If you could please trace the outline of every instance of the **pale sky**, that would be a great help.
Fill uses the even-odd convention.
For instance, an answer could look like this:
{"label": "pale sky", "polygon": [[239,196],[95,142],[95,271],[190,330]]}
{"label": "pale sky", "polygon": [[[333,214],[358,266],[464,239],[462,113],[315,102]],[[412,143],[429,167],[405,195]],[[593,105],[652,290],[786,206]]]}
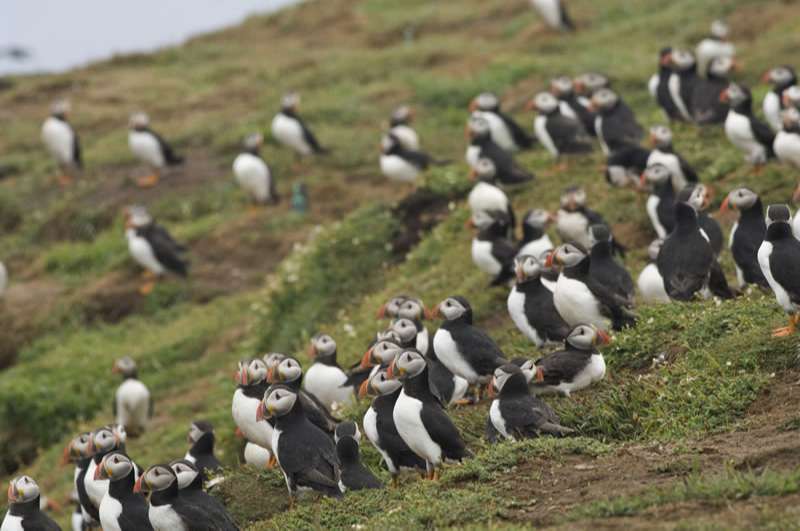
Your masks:
{"label": "pale sky", "polygon": [[22,46],[33,54],[26,62],[16,63],[4,57],[0,59],[0,73],[44,71],[60,71],[108,57],[115,53],[146,51],[166,45],[180,43],[190,36],[238,23],[251,14],[270,11],[297,1],[293,0],[0,0],[0,50],[12,45]]}

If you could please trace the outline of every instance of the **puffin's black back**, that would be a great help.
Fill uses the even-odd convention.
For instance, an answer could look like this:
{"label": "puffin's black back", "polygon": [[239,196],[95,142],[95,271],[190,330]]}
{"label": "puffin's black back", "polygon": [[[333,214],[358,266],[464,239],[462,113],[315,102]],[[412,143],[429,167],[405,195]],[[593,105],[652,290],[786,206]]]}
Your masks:
{"label": "puffin's black back", "polygon": [[707,285],[714,257],[708,241],[701,235],[697,219],[697,215],[693,208],[684,202],[677,202],[676,207],[676,228],[665,240],[656,261],[657,267],[664,280],[664,286],[670,298],[686,302]]}
{"label": "puffin's black back", "polygon": [[359,445],[355,438],[346,434],[340,438],[336,444],[336,451],[342,466],[341,471],[341,478],[342,482],[348,490],[357,490],[375,488],[382,488],[383,484],[374,474],[362,464],[359,451]]}
{"label": "puffin's black back", "polygon": [[40,498],[38,495],[36,498],[27,502],[11,504],[8,509],[10,515],[22,517],[22,528],[26,530],[29,529],[37,531],[60,531],[61,529],[56,522],[52,520],[49,516],[40,510]]}

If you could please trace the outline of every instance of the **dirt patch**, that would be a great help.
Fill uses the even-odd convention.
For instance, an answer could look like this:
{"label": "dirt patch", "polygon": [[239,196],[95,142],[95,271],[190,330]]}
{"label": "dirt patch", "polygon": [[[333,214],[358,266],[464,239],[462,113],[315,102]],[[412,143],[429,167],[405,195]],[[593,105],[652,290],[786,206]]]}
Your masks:
{"label": "dirt patch", "polygon": [[20,348],[34,336],[49,312],[55,305],[59,296],[63,291],[63,286],[56,282],[46,279],[41,279],[28,282],[12,283],[0,301],[0,370],[12,365],[15,361]]}
{"label": "dirt patch", "polygon": [[394,209],[394,215],[400,222],[401,229],[392,241],[393,253],[399,257],[404,257],[421,239],[423,235],[448,216],[448,205],[453,199],[420,188],[415,192],[405,197]]}

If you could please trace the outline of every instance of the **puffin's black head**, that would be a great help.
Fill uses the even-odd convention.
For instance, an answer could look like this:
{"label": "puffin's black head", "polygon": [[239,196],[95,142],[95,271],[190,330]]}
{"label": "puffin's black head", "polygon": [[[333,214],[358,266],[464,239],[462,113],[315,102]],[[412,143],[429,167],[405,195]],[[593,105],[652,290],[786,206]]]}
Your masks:
{"label": "puffin's black head", "polygon": [[594,224],[589,229],[589,236],[593,246],[599,243],[607,243],[611,241],[611,234],[607,226],[603,224]]}
{"label": "puffin's black head", "polygon": [[245,151],[254,154],[258,153],[263,144],[263,134],[257,133],[252,133],[246,136],[243,141],[243,146]]}
{"label": "puffin's black head", "polygon": [[540,92],[534,96],[534,98],[526,105],[526,109],[530,110],[534,110],[543,115],[549,115],[559,111],[559,102],[556,95],[549,92]]}
{"label": "puffin's black head", "polygon": [[511,360],[511,363],[519,367],[525,377],[526,382],[530,383],[533,378],[536,374],[537,368],[534,360],[527,358],[522,357],[518,357]]}
{"label": "puffin's black head", "polygon": [[149,127],[150,121],[149,117],[146,113],[142,112],[135,112],[130,116],[129,121],[129,128],[133,130],[139,131],[147,129]]}
{"label": "puffin's black head", "polygon": [[341,437],[337,437],[335,442],[337,455],[341,463],[357,463],[360,461],[359,442],[354,437],[347,435]]}
{"label": "puffin's black head", "polygon": [[267,380],[269,380],[270,371],[275,369],[280,362],[287,358],[286,354],[275,352],[268,352],[262,356],[262,360],[263,360],[266,366],[267,370]]}
{"label": "puffin's black head", "polygon": [[334,339],[329,334],[320,333],[312,337],[311,340],[308,351],[311,358],[322,363],[335,361],[337,350],[337,345]]}
{"label": "puffin's black head", "polygon": [[173,461],[169,465],[175,474],[178,484],[178,489],[183,490],[195,482],[200,475],[200,471],[194,463],[185,459],[178,459]]}
{"label": "puffin's black head", "polygon": [[[384,368],[379,366],[375,366],[370,374],[369,378],[362,383],[359,389],[359,398],[363,398],[369,395],[376,396],[381,396],[390,394],[396,391],[403,385],[398,379],[389,378],[388,373],[388,367]],[[402,352],[402,350],[397,353]]]}
{"label": "puffin's black head", "polygon": [[286,357],[268,372],[267,381],[272,384],[276,383],[291,382],[295,382],[301,379],[303,375],[303,371],[299,361],[292,357]]}
{"label": "puffin's black head", "polygon": [[649,133],[649,139],[651,144],[654,148],[663,149],[671,148],[672,144],[673,136],[670,128],[664,125],[657,125],[650,128]]}
{"label": "puffin's black head", "polygon": [[264,382],[267,376],[267,366],[263,359],[257,358],[242,360],[238,363],[238,369],[234,376],[237,385],[244,387],[257,385]]}
{"label": "puffin's black head", "polygon": [[531,280],[534,280],[540,278],[542,271],[542,264],[536,257],[529,255],[522,255],[515,257],[514,266],[517,282],[521,284]]}
{"label": "puffin's black head", "polygon": [[476,180],[492,184],[496,182],[496,165],[490,158],[481,157],[477,162],[470,170],[469,176],[470,180]]}
{"label": "puffin's black head", "polygon": [[488,385],[489,396],[495,396],[496,393],[501,396],[520,393],[527,394],[528,390],[528,381],[525,375],[519,366],[513,363],[509,363],[496,368],[492,378]]}
{"label": "puffin's black head", "polygon": [[567,344],[579,350],[592,350],[596,347],[609,344],[611,339],[607,332],[598,328],[593,325],[585,324],[581,324],[573,328],[565,340]]}
{"label": "puffin's black head", "polygon": [[136,378],[138,373],[135,361],[130,356],[126,356],[117,360],[116,360],[112,368],[112,373],[117,373],[122,375],[124,379],[132,378]]}
{"label": "puffin's black head", "polygon": [[671,181],[672,177],[672,172],[668,167],[660,163],[655,163],[648,166],[642,174],[640,180],[640,185],[643,186],[649,184],[653,186],[657,186]]}
{"label": "puffin's black head", "polygon": [[7,492],[7,497],[9,505],[25,503],[30,502],[36,499],[40,496],[40,488],[34,479],[27,475],[24,475],[13,478],[10,482]]}
{"label": "puffin's black head", "polygon": [[574,86],[576,93],[583,95],[591,95],[598,90],[602,88],[606,88],[610,86],[610,80],[606,75],[596,72],[589,72],[577,76],[574,81]]}
{"label": "puffin's black head", "polygon": [[[104,455],[114,450],[119,449],[122,442],[117,434],[109,427],[102,427],[93,432],[92,444],[93,446],[95,455],[99,454]],[[100,457],[96,457],[97,460]]]}
{"label": "puffin's black head", "polygon": [[408,299],[408,296],[404,295],[397,295],[390,299],[380,307],[377,313],[377,317],[380,319],[389,318],[395,318],[398,314],[400,307],[404,301]]}
{"label": "puffin's black head", "polygon": [[390,118],[390,126],[407,125],[411,123],[415,117],[415,113],[413,108],[407,105],[401,105],[392,111]]}
{"label": "puffin's black head", "polygon": [[694,55],[687,50],[675,49],[670,53],[670,63],[673,69],[679,72],[685,72],[693,70],[696,66],[696,61]]}
{"label": "puffin's black head", "polygon": [[396,378],[403,381],[409,378],[413,378],[423,372],[427,366],[425,358],[415,349],[406,349],[398,355],[388,368],[387,373],[387,377],[391,379]]}
{"label": "puffin's black head", "polygon": [[498,97],[494,93],[488,92],[483,92],[474,98],[470,103],[469,108],[470,112],[478,111],[495,112],[499,110],[500,104]]}
{"label": "puffin's black head", "polygon": [[471,306],[467,300],[461,296],[453,296],[445,299],[438,305],[434,311],[434,316],[450,321],[458,319],[465,319],[471,324],[473,315]]}
{"label": "puffin's black head", "polygon": [[392,321],[390,328],[397,335],[401,345],[407,345],[412,344],[416,339],[418,329],[415,323],[410,319],[404,318],[400,318]]}
{"label": "puffin's black head", "polygon": [[94,452],[93,437],[93,433],[89,432],[84,432],[75,437],[68,443],[63,452],[61,463],[63,465],[70,463],[74,463],[82,459],[85,459],[93,456]]}
{"label": "puffin's black head", "polygon": [[757,202],[759,198],[758,194],[745,187],[741,187],[733,190],[728,194],[721,205],[720,209],[721,213],[727,211],[729,208],[735,210],[747,210],[753,207]]}
{"label": "puffin's black head", "polygon": [[608,88],[601,88],[592,95],[590,102],[590,110],[602,113],[613,110],[619,103],[620,99],[617,93]]}
{"label": "puffin's black head", "polygon": [[773,68],[764,73],[762,77],[762,81],[771,84],[777,90],[782,90],[796,83],[797,81],[797,76],[793,68],[788,65],[782,65]]}
{"label": "puffin's black head", "polygon": [[791,211],[788,205],[784,204],[772,204],[767,207],[766,218],[767,227],[775,223],[789,223],[791,218]]}
{"label": "puffin's black head", "polygon": [[361,437],[361,433],[357,424],[351,420],[345,420],[338,424],[336,427],[334,435],[337,442],[343,437],[348,436],[353,438],[357,441],[360,441]]}
{"label": "puffin's black head", "polygon": [[128,456],[123,453],[118,451],[114,451],[106,455],[101,462],[95,469],[94,480],[109,480],[113,482],[118,481],[128,476],[134,468],[132,462]]}
{"label": "puffin's black head", "polygon": [[398,317],[405,318],[417,321],[418,320],[423,320],[429,316],[429,313],[425,307],[421,299],[413,297],[409,297],[401,304],[397,314]]}
{"label": "puffin's black head", "polygon": [[587,252],[577,244],[567,243],[558,247],[547,256],[546,266],[551,267],[554,265],[568,268],[576,266],[588,258]]}
{"label": "puffin's black head", "polygon": [[213,438],[214,430],[213,426],[210,422],[203,420],[196,420],[191,423],[187,437],[190,444],[195,444],[204,436],[210,434]]}
{"label": "puffin's black head", "polygon": [[584,189],[577,186],[572,186],[565,189],[560,198],[560,207],[567,212],[573,212],[585,206],[587,197]]}
{"label": "puffin's black head", "polygon": [[158,464],[149,467],[138,479],[134,487],[134,493],[143,493],[147,495],[157,492],[165,491],[174,486],[177,488],[177,477],[171,467],[166,464]]}
{"label": "puffin's black head", "polygon": [[573,94],[574,86],[572,79],[568,76],[561,75],[551,79],[549,87],[549,92],[557,98],[562,99],[568,97]]}
{"label": "puffin's black head", "polygon": [[536,229],[543,230],[547,228],[555,219],[553,215],[546,210],[540,208],[528,210],[523,219],[523,226],[529,226]]}
{"label": "puffin's black head", "polygon": [[752,96],[750,91],[746,86],[731,82],[728,87],[720,93],[720,101],[723,103],[727,103],[731,108],[740,113],[746,113],[751,111],[752,105]]}
{"label": "puffin's black head", "polygon": [[468,138],[472,140],[485,139],[489,138],[491,134],[490,126],[488,121],[480,115],[473,113],[467,122],[466,131]]}
{"label": "puffin's black head", "polygon": [[385,339],[377,342],[371,347],[367,351],[363,357],[360,366],[362,368],[370,367],[375,365],[384,366],[390,363],[403,350],[400,344],[401,340],[399,338],[392,340]]}
{"label": "puffin's black head", "polygon": [[259,405],[256,414],[256,421],[258,422],[275,417],[281,417],[289,413],[295,406],[298,401],[298,392],[282,384],[276,384],[267,389],[262,400]]}
{"label": "puffin's black head", "polygon": [[289,92],[284,95],[281,100],[281,109],[283,112],[294,113],[299,109],[300,99],[300,95],[296,92]]}
{"label": "puffin's black head", "polygon": [[648,247],[648,256],[651,261],[655,261],[657,258],[663,245],[664,240],[659,238],[652,241]]}
{"label": "puffin's black head", "polygon": [[671,65],[671,59],[672,47],[668,46],[660,49],[659,54],[659,66],[663,68],[669,68]]}

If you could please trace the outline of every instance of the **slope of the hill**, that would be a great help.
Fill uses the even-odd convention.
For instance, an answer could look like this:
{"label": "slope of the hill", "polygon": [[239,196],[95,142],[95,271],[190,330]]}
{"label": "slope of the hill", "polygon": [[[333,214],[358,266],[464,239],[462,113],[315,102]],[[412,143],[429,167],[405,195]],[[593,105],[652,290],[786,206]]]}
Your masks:
{"label": "slope of the hill", "polygon": [[[505,290],[492,288],[471,263],[462,194],[467,187],[462,132],[468,100],[481,90],[497,90],[508,109],[528,125],[522,104],[554,74],[604,70],[646,126],[663,120],[644,89],[661,45],[696,43],[715,16],[728,17],[744,67],[739,76],[760,99],[767,89],[757,79],[772,64],[792,62],[799,42],[797,2],[589,1],[570,2],[580,32],[566,36],[546,31],[524,1],[407,2],[326,0],[307,4],[152,55],[127,56],[62,75],[14,79],[0,94],[3,165],[13,173],[0,182],[0,253],[14,280],[0,311],[0,366],[12,366],[0,372],[0,449],[7,474],[21,465],[58,501],[67,496],[71,471],[55,466],[69,434],[108,422],[115,380],[109,370],[114,357],[134,355],[158,402],[152,430],[128,446],[136,461],[147,464],[183,455],[188,421],[202,416],[215,422],[228,478],[220,493],[244,527],[415,527],[476,525],[645,526],[787,527],[797,521],[798,474],[796,338],[772,339],[769,330],[784,320],[772,297],[754,293],[732,302],[641,308],[641,326],[619,335],[606,353],[610,371],[606,382],[574,398],[551,400],[566,422],[580,430],[577,438],[486,446],[481,437],[488,404],[451,411],[476,457],[446,471],[440,486],[407,477],[399,489],[348,495],[344,502],[305,500],[287,514],[285,486],[278,472],[240,469],[230,416],[231,372],[237,359],[273,349],[301,354],[310,335],[324,329],[337,338],[342,365],[356,360],[376,328],[375,308],[395,292],[414,292],[431,305],[450,293],[466,295],[508,355],[536,355],[505,316]],[[283,90],[301,90],[304,114],[334,152],[327,158],[299,163],[271,144],[264,150],[286,199],[295,180],[309,185],[310,211],[304,216],[291,212],[286,201],[251,218],[228,170],[242,135],[266,128]],[[512,192],[516,208],[555,207],[561,189],[571,183],[585,184],[593,207],[603,212],[632,252],[625,265],[638,272],[652,236],[640,196],[628,190],[609,190],[600,173],[600,152],[558,171],[540,148],[519,158],[539,175],[536,184]],[[137,294],[139,272],[127,258],[119,213],[130,203],[144,203],[191,248],[193,272],[187,283],[168,279],[147,299]],[[755,176],[718,129],[675,126],[676,146],[720,193],[743,182],[762,193],[766,202],[789,200],[796,173],[774,163]],[[398,206],[409,190],[387,185],[377,172],[377,141],[389,110],[400,101],[415,104],[425,148],[456,163],[430,173],[426,188]],[[76,185],[63,191],[52,182],[53,167],[39,146],[38,128],[52,98],[70,96],[86,152],[87,170]],[[139,191],[132,182],[142,170],[127,152],[124,128],[130,111],[148,110],[156,127],[188,154],[189,163],[153,190]],[[364,459],[378,472],[378,455],[364,442]],[[358,418],[366,403],[347,413]],[[416,232],[442,221],[432,232]],[[667,363],[651,362],[663,352]]]}

